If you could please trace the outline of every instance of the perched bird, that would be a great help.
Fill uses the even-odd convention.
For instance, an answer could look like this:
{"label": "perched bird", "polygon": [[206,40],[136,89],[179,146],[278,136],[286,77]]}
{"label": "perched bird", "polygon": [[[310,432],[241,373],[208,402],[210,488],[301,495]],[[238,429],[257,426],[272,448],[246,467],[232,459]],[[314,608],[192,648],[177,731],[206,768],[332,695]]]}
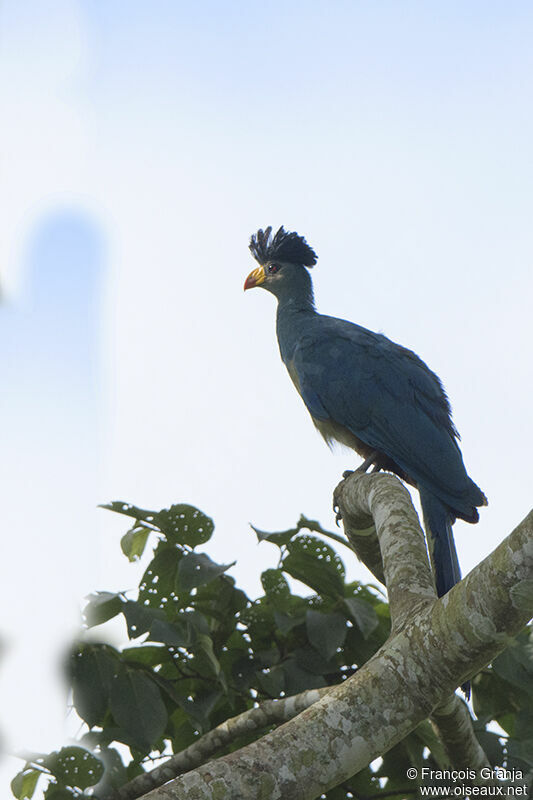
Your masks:
{"label": "perched bird", "polygon": [[450,405],[440,380],[415,353],[393,342],[386,337],[344,320],[320,314],[316,311],[309,268],[317,263],[317,255],[302,236],[281,228],[274,234],[270,226],[252,235],[249,247],[259,265],[247,278],[243,289],[260,286],[277,297],[277,336],[282,359],[317,428],[327,442],[337,441],[355,450],[364,460],[362,467],[391,471],[418,489],[435,576],[438,596],[444,595],[461,577],[452,531],[456,517],[475,524],[479,518],[477,507],[487,504],[485,495],[467,474],[458,444],[459,435],[452,421]]}

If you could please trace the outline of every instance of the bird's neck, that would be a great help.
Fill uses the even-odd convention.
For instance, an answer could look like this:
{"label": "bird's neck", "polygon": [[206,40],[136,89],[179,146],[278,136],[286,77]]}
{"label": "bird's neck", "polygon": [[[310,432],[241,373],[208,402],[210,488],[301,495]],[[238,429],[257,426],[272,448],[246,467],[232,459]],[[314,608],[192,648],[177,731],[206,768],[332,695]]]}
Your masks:
{"label": "bird's neck", "polygon": [[316,311],[312,291],[304,295],[292,295],[286,298],[279,298],[277,310],[276,325],[277,336],[282,360],[286,363],[291,360],[298,341],[311,317],[316,315]]}

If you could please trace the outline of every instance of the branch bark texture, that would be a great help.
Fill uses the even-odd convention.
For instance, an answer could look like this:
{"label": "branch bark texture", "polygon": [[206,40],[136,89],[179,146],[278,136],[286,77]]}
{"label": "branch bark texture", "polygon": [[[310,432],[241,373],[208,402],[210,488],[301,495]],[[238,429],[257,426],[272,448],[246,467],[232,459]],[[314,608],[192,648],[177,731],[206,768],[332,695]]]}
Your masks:
{"label": "branch bark texture", "polygon": [[[394,746],[440,705],[440,724],[444,726],[442,705],[457,686],[492,660],[533,615],[533,512],[527,517],[490,556],[440,600],[436,599],[423,536],[407,491],[393,475],[353,474],[337,488],[335,497],[341,511],[349,539],[351,531],[369,527],[373,518],[379,540],[394,626],[387,642],[357,673],[335,688],[291,721],[252,744],[182,776],[146,795],[148,800],[311,800],[366,767],[372,760]],[[479,752],[473,755],[481,761],[483,757]]]}
{"label": "branch bark texture", "polygon": [[267,701],[241,714],[229,719],[204,735],[184,750],[168,758],[162,765],[135,777],[110,796],[109,800],[134,800],[144,795],[151,790],[166,783],[181,774],[207,762],[212,756],[241,736],[257,730],[261,730],[290,720],[314,703],[330,689],[328,687],[310,690],[288,698]]}

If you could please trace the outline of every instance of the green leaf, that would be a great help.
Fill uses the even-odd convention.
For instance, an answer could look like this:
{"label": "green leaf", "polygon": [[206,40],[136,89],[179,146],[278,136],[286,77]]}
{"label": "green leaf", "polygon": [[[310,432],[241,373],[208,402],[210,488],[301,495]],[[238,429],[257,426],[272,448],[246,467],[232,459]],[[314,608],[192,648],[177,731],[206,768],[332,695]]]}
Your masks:
{"label": "green leaf", "polygon": [[259,543],[263,541],[268,541],[281,547],[290,541],[303,529],[311,530],[329,538],[351,549],[351,545],[346,538],[323,528],[318,521],[308,519],[302,513],[295,527],[281,532],[269,532],[261,530],[250,524],[250,526],[256,534]]}
{"label": "green leaf", "polygon": [[509,592],[514,606],[520,611],[525,612],[530,612],[533,604],[533,580],[529,579],[521,581],[521,582],[511,587]]}
{"label": "green leaf", "polygon": [[345,572],[343,563],[333,549],[318,538],[308,535],[301,535],[287,544],[288,554],[283,560],[282,569],[287,572],[294,578],[309,586],[320,594],[332,597],[342,596],[343,592]]}
{"label": "green leaf", "polygon": [[11,782],[11,789],[14,796],[19,800],[25,800],[28,798],[32,798],[38,781],[42,773],[41,771],[32,768],[28,769],[26,768],[15,776]]}
{"label": "green leaf", "polygon": [[500,740],[500,736],[494,733],[487,731],[482,731],[476,730],[475,734],[491,765],[502,765],[504,762],[504,751]]}
{"label": "green leaf", "polygon": [[282,546],[287,544],[299,531],[298,527],[279,532],[269,532],[261,530],[250,523],[250,526],[256,534],[259,543],[263,541],[268,541],[281,547]]}
{"label": "green leaf", "polygon": [[297,526],[297,530],[304,528],[322,535],[352,550],[352,548],[347,538],[331,531],[324,529],[318,521],[309,519],[302,514],[301,513]]}
{"label": "green leaf", "polygon": [[308,689],[325,687],[326,683],[323,677],[319,674],[314,674],[304,669],[291,658],[284,662],[283,667],[285,678],[285,691],[288,696],[299,693]]}
{"label": "green leaf", "polygon": [[379,620],[375,610],[368,602],[358,597],[344,598],[344,603],[352,618],[356,623],[364,638],[367,639],[378,626]]}
{"label": "green leaf", "polygon": [[265,594],[274,605],[284,605],[284,601],[290,596],[291,592],[287,581],[285,578],[281,569],[266,569],[261,575],[261,581]]}
{"label": "green leaf", "polygon": [[195,597],[191,601],[191,605],[205,616],[213,618],[232,628],[236,625],[236,614],[246,609],[249,602],[247,596],[242,590],[235,588],[235,580],[230,576],[223,574],[212,582],[198,587]]}
{"label": "green leaf", "polygon": [[154,608],[136,601],[127,601],[122,605],[122,610],[127,623],[128,632],[129,638],[136,638],[149,631],[156,620],[166,620],[164,611],[158,608]]}
{"label": "green leaf", "polygon": [[296,663],[306,671],[315,675],[338,675],[334,680],[340,681],[340,674],[337,659],[333,658],[326,658],[325,654],[319,652],[309,644],[302,647],[295,648],[292,655],[294,656]]}
{"label": "green leaf", "polygon": [[208,555],[202,554],[191,553],[184,556],[180,561],[177,572],[176,585],[176,591],[180,593],[189,592],[194,588],[209,583],[225,572],[236,563],[235,561],[230,564],[224,565],[217,564],[210,559]]}
{"label": "green leaf", "polygon": [[255,672],[261,688],[271,697],[278,698],[281,692],[285,689],[285,673],[282,666],[275,666],[276,667]]}
{"label": "green leaf", "polygon": [[71,670],[73,693],[73,703],[79,716],[91,727],[103,724],[104,718],[108,708],[112,681],[119,667],[118,653],[106,645],[85,645],[81,650],[73,655],[71,659]]}
{"label": "green leaf", "polygon": [[116,593],[104,592],[97,592],[88,596],[88,602],[84,609],[83,614],[85,622],[88,627],[93,627],[101,624],[121,613],[123,601],[120,595]]}
{"label": "green leaf", "polygon": [[437,764],[440,769],[445,769],[450,767],[450,761],[442,742],[433,729],[429,721],[426,720],[421,723],[413,730],[412,735],[416,736],[430,751]]}
{"label": "green leaf", "polygon": [[43,800],[73,800],[79,796],[76,791],[62,787],[58,787],[54,784],[49,784],[47,789],[43,796]]}
{"label": "green leaf", "polygon": [[529,768],[533,768],[533,737],[522,741],[509,741],[508,748],[509,755],[524,762]]}
{"label": "green leaf", "polygon": [[158,516],[158,523],[169,541],[173,541],[180,544],[189,546],[193,548],[199,545],[204,544],[211,538],[214,528],[213,520],[198,509],[190,505],[184,504],[173,505],[167,510],[162,511]]}
{"label": "green leaf", "polygon": [[148,752],[154,745],[164,732],[167,721],[167,712],[159,688],[150,677],[143,672],[124,665],[114,679],[111,694],[111,711],[116,722],[125,732],[130,740],[143,752]]}
{"label": "green leaf", "polygon": [[286,635],[295,627],[304,623],[306,618],[302,616],[297,617],[293,617],[282,612],[274,611],[274,620],[277,627],[281,632],[282,634]]}
{"label": "green leaf", "polygon": [[178,566],[183,554],[179,549],[165,541],[160,541],[154,552],[154,557],[148,566],[141,580],[138,598],[140,603],[164,610],[171,610],[179,607],[179,599],[175,590]]}
{"label": "green leaf", "polygon": [[529,646],[529,636],[527,632],[522,632],[515,639],[493,662],[492,667],[495,673],[513,685],[533,696],[533,659],[528,651]]}
{"label": "green leaf", "polygon": [[180,612],[179,619],[184,620],[189,627],[200,633],[208,634],[210,631],[209,625],[204,615],[195,609]]}
{"label": "green leaf", "polygon": [[190,628],[185,621],[176,620],[172,623],[162,620],[155,620],[150,627],[149,640],[154,641],[161,642],[170,646],[185,647],[189,647],[192,641]]}
{"label": "green leaf", "polygon": [[210,636],[206,634],[198,633],[197,632],[195,644],[195,650],[197,646],[205,655],[215,676],[219,675],[221,671],[220,664],[214,652],[213,646],[213,642]]}
{"label": "green leaf", "polygon": [[146,645],[145,644],[122,649],[122,659],[135,664],[142,664],[153,667],[158,666],[167,661],[170,657],[166,648],[159,645]]}
{"label": "green leaf", "polygon": [[134,526],[121,538],[121,548],[123,552],[131,563],[140,559],[144,551],[148,537],[151,531],[147,528],[143,526]]}
{"label": "green leaf", "polygon": [[519,739],[528,739],[533,729],[533,710],[525,711],[527,710],[521,710],[516,716],[516,731],[515,736]]}
{"label": "green leaf", "polygon": [[169,543],[189,546],[193,548],[208,541],[211,537],[214,527],[213,520],[193,506],[186,504],[177,504],[158,512],[139,508],[130,504],[119,501],[115,501],[100,507],[134,518],[137,523],[144,522],[158,529],[162,532]]}
{"label": "green leaf", "polygon": [[104,764],[87,750],[76,746],[68,746],[52,753],[44,759],[44,764],[52,773],[60,784],[79,788],[83,790],[98,783],[102,778],[104,771]]}
{"label": "green leaf", "polygon": [[345,640],[347,632],[346,619],[340,614],[336,613],[326,614],[312,610],[308,610],[306,616],[306,627],[309,640],[313,647],[328,660],[332,657],[343,644]]}
{"label": "green leaf", "polygon": [[209,730],[209,718],[216,704],[221,697],[223,693],[219,687],[197,693],[192,701],[186,697],[180,700],[180,707],[202,732]]}
{"label": "green leaf", "polygon": [[105,765],[105,772],[102,782],[98,787],[98,796],[106,796],[111,793],[111,789],[119,789],[127,780],[127,772],[121,757],[117,750],[114,748],[104,746],[100,746],[99,757]]}

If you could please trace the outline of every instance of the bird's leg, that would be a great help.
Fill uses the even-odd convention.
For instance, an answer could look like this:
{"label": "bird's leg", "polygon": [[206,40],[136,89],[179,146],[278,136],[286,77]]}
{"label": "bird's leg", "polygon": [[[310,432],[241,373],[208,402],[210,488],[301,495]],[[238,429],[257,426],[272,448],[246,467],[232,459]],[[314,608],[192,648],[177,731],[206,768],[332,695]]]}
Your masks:
{"label": "bird's leg", "polygon": [[[372,451],[369,456],[365,459],[359,467],[354,470],[345,470],[342,475],[343,479],[347,479],[351,475],[355,473],[366,473],[371,466],[373,467],[372,472],[376,472],[380,470],[380,468],[375,462],[379,454],[379,451]],[[333,509],[334,510],[337,527],[338,526],[342,517],[339,507],[334,496]]]}
{"label": "bird's leg", "polygon": [[366,473],[371,466],[375,468],[371,471],[375,471],[379,470],[375,463],[378,456],[379,456],[379,452],[377,450],[371,452],[371,453],[355,471],[355,472],[360,473]]}

